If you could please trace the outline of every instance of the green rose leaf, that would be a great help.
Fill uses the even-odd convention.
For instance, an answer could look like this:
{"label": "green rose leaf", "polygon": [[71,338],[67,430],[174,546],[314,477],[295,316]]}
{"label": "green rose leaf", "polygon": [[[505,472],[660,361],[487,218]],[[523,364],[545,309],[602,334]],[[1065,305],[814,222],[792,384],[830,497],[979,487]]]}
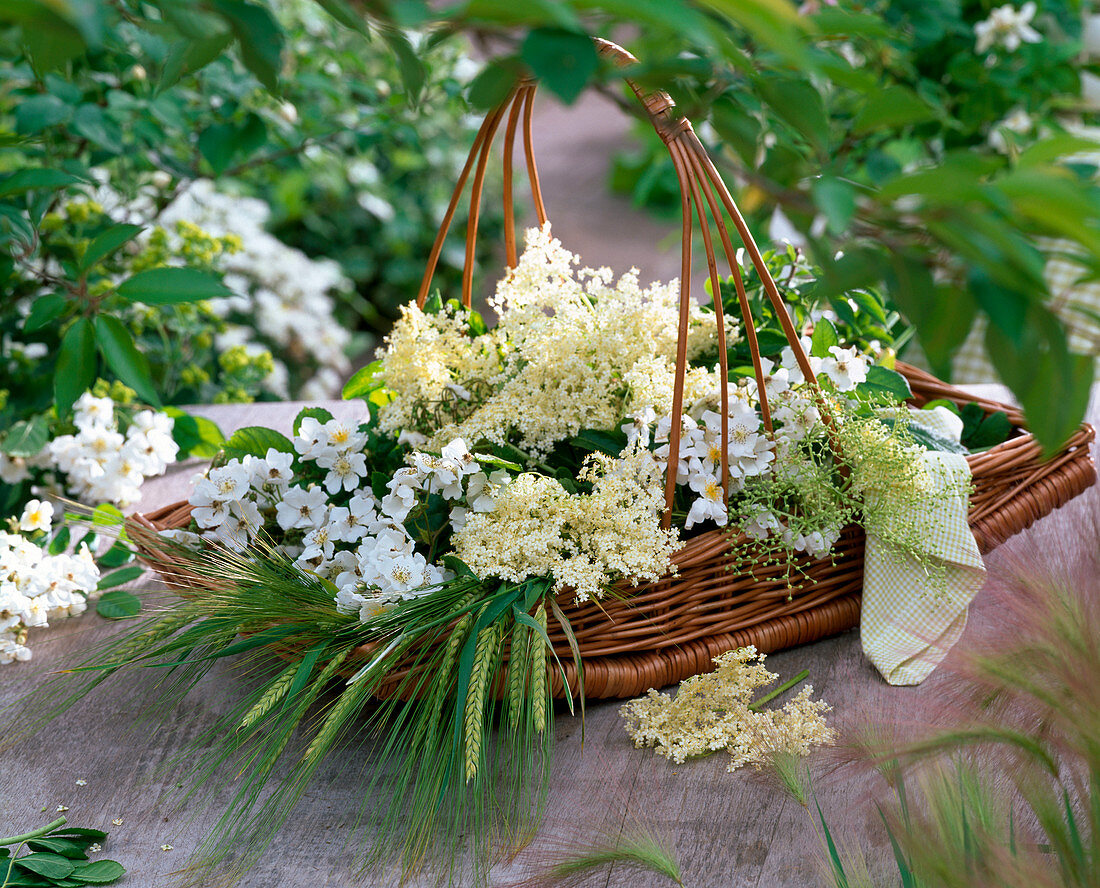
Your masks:
{"label": "green rose leaf", "polygon": [[76,840],[50,836],[29,841],[27,846],[34,851],[42,851],[57,854],[71,860],[88,860],[87,855],[84,851],[84,844]]}
{"label": "green rose leaf", "polygon": [[134,559],[134,553],[123,541],[116,541],[104,554],[97,559],[100,567],[109,568],[115,568],[120,567]]}
{"label": "green rose leaf", "polygon": [[62,527],[50,542],[47,550],[50,555],[57,555],[65,552],[69,544],[71,537],[71,532],[69,527]]}
{"label": "green rose leaf", "polygon": [[382,365],[382,360],[377,360],[357,370],[344,386],[342,392],[342,397],[345,401],[358,398],[367,399],[372,393],[383,385],[380,376]]}
{"label": "green rose leaf", "polygon": [[225,438],[216,424],[205,417],[191,415],[176,407],[171,406],[163,408],[163,412],[173,419],[172,437],[180,448],[178,459],[182,459],[188,456],[211,458],[217,455],[225,444]]}
{"label": "green rose leaf", "polygon": [[912,393],[908,382],[904,376],[896,371],[879,365],[873,365],[868,370],[866,380],[858,384],[856,390],[858,394],[868,395],[878,398],[885,396],[891,400],[900,403],[911,397]]}
{"label": "green rose leaf", "polygon": [[816,323],[811,341],[811,356],[821,358],[830,357],[829,349],[839,345],[840,340],[835,327],[827,318],[822,318]]}
{"label": "green rose leaf", "polygon": [[115,506],[108,503],[104,503],[94,509],[93,514],[93,526],[102,527],[119,527],[123,525],[125,521],[125,517],[121,511]]}

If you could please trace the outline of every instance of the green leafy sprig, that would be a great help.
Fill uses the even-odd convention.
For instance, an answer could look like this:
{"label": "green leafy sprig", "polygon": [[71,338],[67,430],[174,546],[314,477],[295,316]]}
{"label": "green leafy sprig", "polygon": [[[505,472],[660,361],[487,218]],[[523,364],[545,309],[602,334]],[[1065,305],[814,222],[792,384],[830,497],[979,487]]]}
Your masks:
{"label": "green leafy sprig", "polygon": [[100,830],[66,826],[67,819],[62,816],[49,824],[24,834],[0,839],[0,888],[52,888],[59,885],[68,888],[92,885],[112,884],[124,875],[125,869],[116,861],[104,859],[89,862],[88,850],[107,838],[107,833]]}

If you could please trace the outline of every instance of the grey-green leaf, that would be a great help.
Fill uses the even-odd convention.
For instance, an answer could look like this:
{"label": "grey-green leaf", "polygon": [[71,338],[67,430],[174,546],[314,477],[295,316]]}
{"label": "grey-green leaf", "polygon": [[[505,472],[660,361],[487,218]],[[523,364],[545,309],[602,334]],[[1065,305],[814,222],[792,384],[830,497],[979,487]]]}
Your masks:
{"label": "grey-green leaf", "polygon": [[115,861],[103,859],[75,868],[72,873],[73,878],[83,880],[86,884],[96,885],[109,884],[121,878],[125,873],[124,867]]}
{"label": "grey-green leaf", "polygon": [[24,856],[16,859],[15,865],[28,871],[52,880],[59,880],[67,878],[74,870],[73,864],[67,859],[56,854],[41,852]]}

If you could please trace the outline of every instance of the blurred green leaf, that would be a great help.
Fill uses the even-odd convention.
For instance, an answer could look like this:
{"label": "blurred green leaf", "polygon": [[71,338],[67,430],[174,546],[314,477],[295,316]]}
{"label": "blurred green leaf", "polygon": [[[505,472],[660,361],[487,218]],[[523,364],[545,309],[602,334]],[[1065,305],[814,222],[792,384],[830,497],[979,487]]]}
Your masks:
{"label": "blurred green leaf", "polygon": [[318,4],[330,15],[341,24],[369,37],[370,32],[362,15],[356,12],[354,8],[345,0],[317,0]]}
{"label": "blurred green leaf", "polygon": [[856,212],[855,189],[849,184],[834,177],[823,176],[814,181],[812,189],[815,204],[826,217],[829,231],[836,235],[844,233]]}
{"label": "blurred green leaf", "polygon": [[829,141],[829,124],[821,95],[809,80],[784,76],[761,77],[758,83],[759,92],[775,114],[804,136],[808,142],[820,151],[825,149]]}
{"label": "blurred green leaf", "polygon": [[388,29],[383,29],[382,34],[383,39],[394,54],[397,61],[403,84],[409,101],[415,103],[421,94],[427,75],[427,69],[403,33],[399,31]]}
{"label": "blurred green leaf", "polygon": [[538,28],[530,32],[524,40],[520,52],[521,58],[531,69],[537,79],[567,104],[572,104],[579,96],[599,68],[599,58],[591,38],[584,34],[556,28]]}
{"label": "blurred green leaf", "polygon": [[117,224],[109,228],[98,236],[89,244],[80,260],[78,267],[81,272],[86,272],[98,262],[120,248],[144,230],[142,226],[130,224]]}
{"label": "blurred green leaf", "polygon": [[33,332],[43,328],[60,318],[71,304],[69,298],[60,293],[50,293],[35,297],[23,327],[25,332]]}
{"label": "blurred green leaf", "polygon": [[486,109],[494,108],[505,100],[523,72],[515,58],[494,59],[469,83],[468,100],[475,108]]}
{"label": "blurred green leaf", "polygon": [[285,37],[281,28],[269,9],[265,6],[243,0],[210,0],[211,6],[226,18],[238,42],[242,59],[250,71],[271,91],[277,92]]}
{"label": "blurred green leaf", "polygon": [[249,156],[261,147],[266,139],[266,126],[262,118],[251,112],[242,122],[213,124],[204,129],[199,135],[198,144],[200,152],[210,165],[215,175],[221,175],[227,170],[236,158]]}
{"label": "blurred green leaf", "polygon": [[200,38],[183,39],[175,42],[170,49],[162,67],[160,80],[157,85],[157,92],[162,92],[173,86],[186,74],[192,74],[200,70],[220,56],[234,39],[229,30]]}
{"label": "blurred green leaf", "polygon": [[102,108],[94,104],[83,104],[77,108],[69,125],[73,132],[101,148],[114,152],[122,150],[122,133],[116,123],[110,119]]}
{"label": "blurred green leaf", "polygon": [[78,177],[60,170],[50,169],[24,169],[16,172],[0,180],[0,196],[4,196],[39,189],[52,189],[78,183],[82,180]]}
{"label": "blurred green leaf", "polygon": [[1017,397],[1027,417],[1028,425],[1047,457],[1054,455],[1078,426],[1087,406],[1094,372],[1094,359],[1090,356],[1073,354],[1068,351],[1062,326],[1055,316],[1042,306],[1031,305],[1019,340],[1008,336],[992,323],[986,333],[987,351],[998,373]]}
{"label": "blurred green leaf", "polygon": [[40,414],[28,420],[20,421],[11,426],[7,433],[0,442],[0,451],[12,457],[22,457],[26,458],[36,456],[49,443],[49,420],[46,414]]}
{"label": "blurred green leaf", "polygon": [[870,92],[866,97],[866,102],[856,116],[852,125],[853,133],[859,135],[870,133],[879,130],[906,126],[924,122],[935,118],[935,111],[911,89],[898,85]]}
{"label": "blurred green leaf", "polygon": [[24,134],[35,134],[68,121],[73,113],[73,108],[54,94],[45,93],[27,98],[19,102],[15,110],[15,124],[16,132]]}

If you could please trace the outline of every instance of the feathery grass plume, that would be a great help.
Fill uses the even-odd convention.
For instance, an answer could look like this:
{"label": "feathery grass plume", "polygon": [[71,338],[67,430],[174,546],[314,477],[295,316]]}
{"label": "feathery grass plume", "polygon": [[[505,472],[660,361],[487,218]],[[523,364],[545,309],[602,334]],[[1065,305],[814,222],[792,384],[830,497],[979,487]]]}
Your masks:
{"label": "feathery grass plume", "polygon": [[811,785],[811,778],[808,767],[802,756],[790,749],[780,749],[772,752],[768,758],[765,766],[760,772],[769,782],[795,800],[804,808],[808,808],[808,801],[812,794]]}
{"label": "feathery grass plume", "polygon": [[[597,831],[594,838],[557,842],[553,847],[540,849],[531,875],[521,881],[509,884],[507,888],[569,888],[581,885],[599,869],[615,867],[641,871],[647,874],[645,884],[655,886],[665,881],[683,888],[684,884],[680,863],[670,844],[642,825],[632,825],[617,831],[606,829]],[[652,876],[663,877],[660,881],[653,881]]]}
{"label": "feathery grass plume", "polygon": [[1072,504],[1075,534],[1056,534],[1041,524],[997,553],[975,622],[986,622],[947,662],[948,682],[924,731],[902,741],[863,741],[868,761],[892,778],[896,799],[881,808],[903,884],[941,888],[1096,888],[1100,880],[1100,644],[1100,514],[1096,502]]}

